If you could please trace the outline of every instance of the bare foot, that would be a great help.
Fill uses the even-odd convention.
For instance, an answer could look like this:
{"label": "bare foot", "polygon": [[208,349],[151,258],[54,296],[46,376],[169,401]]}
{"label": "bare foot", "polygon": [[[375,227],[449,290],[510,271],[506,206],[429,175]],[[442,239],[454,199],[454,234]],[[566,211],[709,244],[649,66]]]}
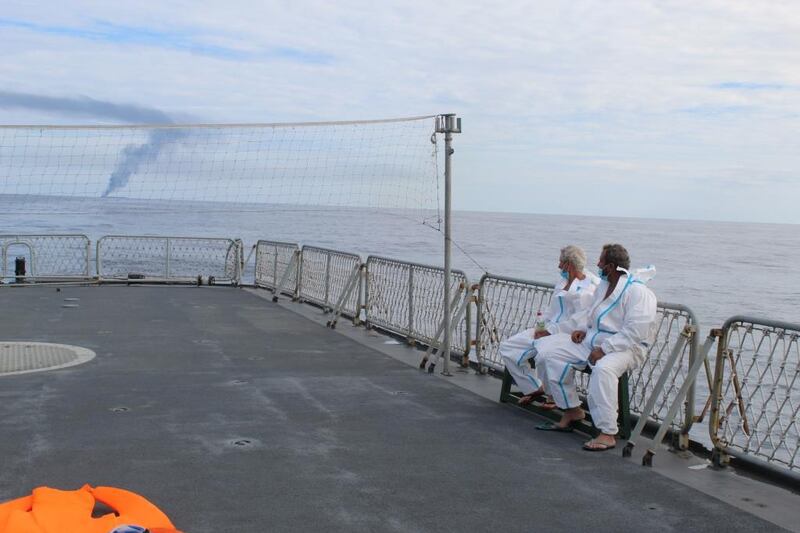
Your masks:
{"label": "bare foot", "polygon": [[583,449],[589,451],[603,451],[614,448],[616,444],[616,436],[602,433],[583,444]]}
{"label": "bare foot", "polygon": [[557,424],[558,427],[565,428],[569,427],[573,423],[585,419],[585,413],[582,408],[576,407],[565,410],[560,421]]}
{"label": "bare foot", "polygon": [[544,390],[542,386],[540,388],[533,392],[520,397],[517,403],[522,406],[532,403],[535,399],[544,395]]}
{"label": "bare foot", "polygon": [[540,409],[548,410],[552,410],[558,407],[550,396],[546,396],[543,400],[542,402],[539,406]]}

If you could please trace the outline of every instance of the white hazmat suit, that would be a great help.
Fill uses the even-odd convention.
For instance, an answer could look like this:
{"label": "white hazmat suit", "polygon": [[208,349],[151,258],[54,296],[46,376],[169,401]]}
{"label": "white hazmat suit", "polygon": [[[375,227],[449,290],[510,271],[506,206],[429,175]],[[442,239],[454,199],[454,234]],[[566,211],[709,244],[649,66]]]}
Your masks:
{"label": "white hazmat suit", "polygon": [[[605,354],[593,367],[588,390],[588,404],[594,424],[601,432],[612,435],[617,434],[618,383],[621,376],[641,365],[655,336],[655,324],[657,309],[657,298],[644,284],[655,275],[655,267],[650,267],[631,273],[624,271],[612,293],[607,298],[608,281],[601,281],[589,306],[583,311],[556,325],[557,333],[542,339],[549,342],[539,344],[538,366],[544,367],[547,382],[546,387],[560,409],[580,407],[580,402],[575,383],[575,368],[588,364],[589,355],[594,348],[600,347]],[[573,343],[571,333],[577,330],[587,332],[582,343]]]}
{"label": "white hazmat suit", "polygon": [[[556,334],[559,330],[557,325],[562,322],[568,321],[571,317],[589,305],[593,300],[595,289],[600,281],[596,276],[590,273],[586,273],[583,280],[576,279],[566,288],[568,280],[560,278],[556,285],[549,305],[542,317],[545,321],[548,332]],[[534,339],[535,328],[525,330],[501,342],[499,349],[501,360],[512,376],[520,390],[525,394],[529,394],[540,388],[541,382],[527,361],[536,358],[539,344],[546,338]],[[543,371],[539,370],[539,375],[544,380]]]}

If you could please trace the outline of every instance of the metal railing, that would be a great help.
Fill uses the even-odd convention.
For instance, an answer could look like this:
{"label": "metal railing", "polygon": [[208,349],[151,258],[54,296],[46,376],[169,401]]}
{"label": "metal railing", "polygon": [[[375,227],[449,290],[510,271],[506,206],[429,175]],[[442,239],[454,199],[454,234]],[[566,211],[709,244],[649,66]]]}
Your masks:
{"label": "metal railing", "polygon": [[225,259],[225,268],[226,274],[235,276],[236,281],[235,284],[242,283],[242,279],[244,272],[245,259],[244,258],[244,245],[242,239],[233,239],[233,245],[228,248]]}
{"label": "metal railing", "polygon": [[6,280],[19,278],[15,274],[15,259],[19,256],[25,259],[25,275],[20,277],[20,281],[31,282],[57,280],[81,280],[90,278],[90,241],[86,235],[76,234],[54,235],[19,235],[0,235],[0,246],[2,250],[2,280]]}
{"label": "metal railing", "polygon": [[504,368],[498,352],[501,341],[533,325],[537,312],[545,310],[549,304],[554,288],[552,284],[494,275],[486,273],[479,282],[476,339],[476,352],[480,365],[500,371]]}
{"label": "metal railing", "polygon": [[[656,395],[654,407],[650,415],[657,422],[664,420],[669,408],[676,399],[679,389],[687,379],[690,367],[695,358],[701,357],[699,346],[698,321],[692,310],[684,305],[659,302],[657,309],[655,342],[648,350],[644,363],[630,377],[629,383],[630,387],[631,411],[637,414],[642,413],[644,405],[652,394]],[[686,435],[695,421],[695,382],[689,388],[681,410],[683,417],[676,417],[670,421],[673,428]],[[670,368],[668,361],[670,354],[679,342],[687,327],[691,327],[693,332],[688,341],[683,346],[677,359]],[[663,389],[657,391],[656,384],[663,372],[669,373]]]}
{"label": "metal railing", "polygon": [[720,332],[714,375],[709,430],[711,439],[717,453],[716,460],[725,463],[727,454],[739,458],[748,457],[775,467],[786,469],[795,474],[800,473],[800,346],[797,341],[800,336],[800,325],[744,316],[734,316],[726,321]]}
{"label": "metal railing", "polygon": [[199,277],[206,278],[211,283],[224,283],[239,284],[241,275],[241,241],[237,239],[211,238],[134,236],[123,236],[116,235],[100,237],[96,245],[97,275],[100,280],[140,280],[145,282],[155,280],[174,281],[196,281]]}
{"label": "metal railing", "polygon": [[298,273],[300,248],[297,244],[277,241],[259,240],[256,246],[255,275],[255,286],[265,288],[294,297],[297,293]]}
{"label": "metal railing", "polygon": [[[800,325],[742,316],[730,317],[720,330],[714,330],[700,349],[696,315],[685,306],[660,302],[658,306],[657,335],[643,366],[630,377],[631,412],[649,414],[656,423],[666,420],[684,437],[696,419],[695,404],[712,409],[708,427],[716,463],[724,464],[729,456],[795,477],[800,473]],[[263,287],[356,317],[363,306],[369,324],[431,346],[426,357],[440,342],[443,319],[443,269],[371,255],[364,266],[358,255],[317,247],[262,240],[255,245],[255,286]],[[141,274],[141,281],[192,282],[200,276],[220,282],[240,283],[244,261],[242,241],[235,239],[129,236],[104,236],[96,242],[97,277],[101,280],[131,279],[131,274]],[[466,353],[473,343],[480,365],[502,371],[497,349],[502,340],[532,325],[537,311],[546,308],[554,291],[552,284],[486,274],[481,279],[475,299],[463,272],[454,271],[451,284],[456,320],[452,349]],[[19,255],[26,258],[25,281],[90,280],[91,244],[85,235],[4,235],[0,237],[4,279],[14,278],[13,261]],[[707,356],[717,338],[717,350],[712,381],[708,375],[709,389],[698,375],[687,371],[705,366],[710,375]],[[474,302],[477,308],[476,330],[472,333],[469,313],[460,313]],[[677,413],[680,404],[684,416],[672,418],[668,410]],[[579,387],[585,394],[586,377],[581,375]],[[695,399],[695,378],[701,382]]]}
{"label": "metal railing", "polygon": [[[344,293],[351,278],[358,275],[362,262],[360,256],[334,250],[304,245],[301,250],[300,271],[297,294],[300,299],[320,306],[330,311]],[[359,311],[361,288],[359,279],[359,286],[342,302],[342,314],[351,318],[356,317]]]}
{"label": "metal railing", "polygon": [[[479,286],[476,341],[476,351],[480,364],[499,371],[504,369],[498,353],[500,343],[505,339],[521,331],[532,327],[538,310],[544,312],[553,294],[553,284],[487,274],[481,278]],[[658,303],[657,332],[655,341],[648,351],[645,363],[630,376],[631,413],[641,414],[647,400],[655,393],[659,396],[651,415],[658,422],[664,418],[687,374],[690,364],[697,351],[696,337],[686,344],[674,367],[666,369],[666,362],[673,348],[687,325],[696,325],[697,321],[691,310],[681,305]],[[673,427],[686,433],[694,421],[694,386],[689,391],[689,401],[685,402],[682,420],[673,421]],[[576,376],[579,394],[586,395],[589,376],[579,372]],[[669,372],[670,376],[662,390],[654,390],[657,379],[663,372]]]}
{"label": "metal railing", "polygon": [[[437,328],[444,318],[443,299],[444,270],[441,268],[375,256],[369,256],[366,263],[367,279],[365,299],[366,318],[369,325],[373,325],[404,336],[411,341],[420,341],[428,345],[436,342]],[[454,333],[451,346],[451,350],[467,352],[469,346],[467,319],[453,326]],[[468,286],[466,275],[461,271],[453,270],[451,278],[451,294],[456,294],[459,290],[465,293]]]}

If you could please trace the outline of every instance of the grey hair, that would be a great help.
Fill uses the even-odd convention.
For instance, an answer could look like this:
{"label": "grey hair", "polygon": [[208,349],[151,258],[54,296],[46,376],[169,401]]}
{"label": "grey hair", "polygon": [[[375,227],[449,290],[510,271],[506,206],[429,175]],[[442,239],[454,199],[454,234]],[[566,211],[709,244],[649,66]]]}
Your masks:
{"label": "grey hair", "polygon": [[628,252],[625,247],[620,244],[607,244],[603,246],[603,252],[605,255],[605,262],[616,265],[617,267],[621,267],[627,270],[630,269],[630,257]]}
{"label": "grey hair", "polygon": [[580,271],[585,269],[587,258],[585,251],[580,247],[573,245],[568,245],[560,250],[560,261],[569,263],[576,267]]}

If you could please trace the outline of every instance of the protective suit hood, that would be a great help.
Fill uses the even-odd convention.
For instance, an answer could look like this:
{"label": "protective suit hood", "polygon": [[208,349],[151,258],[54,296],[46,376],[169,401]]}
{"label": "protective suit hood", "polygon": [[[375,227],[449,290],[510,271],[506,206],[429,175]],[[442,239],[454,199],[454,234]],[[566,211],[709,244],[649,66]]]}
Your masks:
{"label": "protective suit hood", "polygon": [[630,271],[618,266],[617,271],[623,272],[635,282],[639,282],[646,284],[656,276],[657,271],[655,265],[650,265]]}

